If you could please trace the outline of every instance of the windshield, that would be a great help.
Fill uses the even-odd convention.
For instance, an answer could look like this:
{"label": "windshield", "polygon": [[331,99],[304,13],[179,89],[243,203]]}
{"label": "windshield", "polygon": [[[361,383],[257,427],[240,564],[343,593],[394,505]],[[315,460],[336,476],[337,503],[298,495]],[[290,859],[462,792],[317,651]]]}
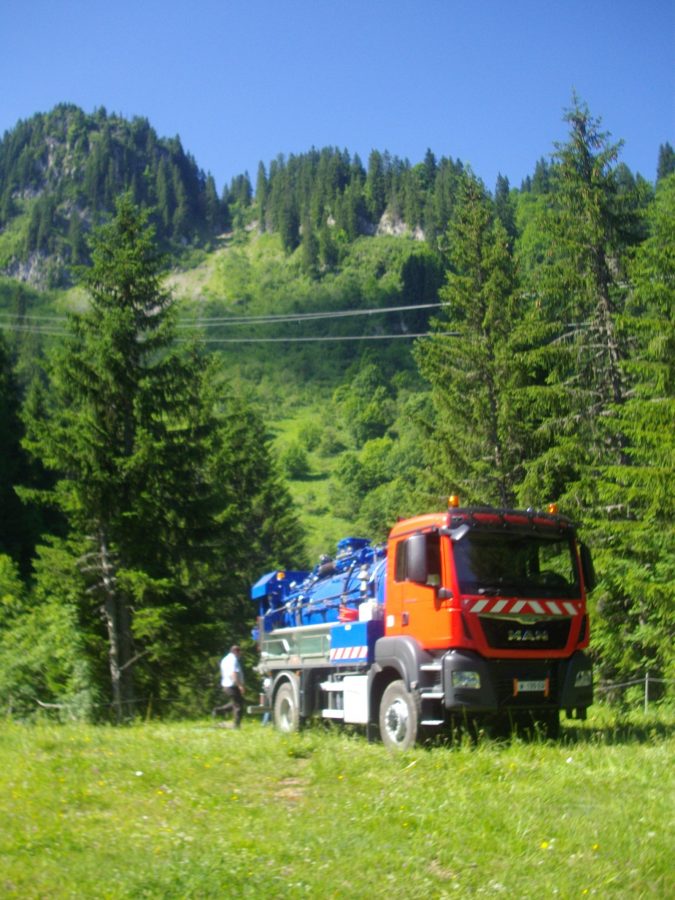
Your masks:
{"label": "windshield", "polygon": [[553,597],[576,598],[580,593],[579,582],[573,543],[568,536],[510,532],[472,531],[453,545],[456,570],[462,593],[505,595],[531,597]]}

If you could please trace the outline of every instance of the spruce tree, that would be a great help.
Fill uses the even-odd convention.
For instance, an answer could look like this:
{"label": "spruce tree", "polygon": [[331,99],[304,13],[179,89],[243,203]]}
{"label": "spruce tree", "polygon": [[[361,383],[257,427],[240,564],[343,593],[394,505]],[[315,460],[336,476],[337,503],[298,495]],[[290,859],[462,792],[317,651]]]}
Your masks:
{"label": "spruce tree", "polygon": [[675,151],[670,143],[666,142],[665,144],[660,145],[659,150],[657,166],[657,182],[666,178],[675,172]]}
{"label": "spruce tree", "polygon": [[655,452],[659,421],[667,409],[655,390],[655,355],[672,329],[653,298],[645,305],[629,296],[628,259],[640,230],[636,218],[640,205],[617,164],[620,144],[612,144],[583,104],[576,102],[566,117],[570,127],[569,142],[558,147],[547,206],[539,220],[544,251],[529,276],[530,292],[535,301],[531,312],[527,365],[535,380],[530,407],[540,452],[529,461],[521,495],[527,501],[544,485],[560,500],[563,510],[581,521],[592,542],[600,581],[593,598],[597,606],[595,646],[601,674],[613,678],[634,675],[645,667],[662,668],[665,662],[656,635],[663,634],[663,605],[648,598],[662,597],[669,556],[664,545],[664,522],[652,531],[659,518],[651,496],[666,497],[669,480],[663,477],[664,458],[673,452],[667,438]]}
{"label": "spruce tree", "polygon": [[528,366],[538,387],[532,394],[531,408],[540,444],[536,460],[530,462],[522,493],[527,501],[544,484],[551,496],[568,492],[571,505],[581,508],[589,499],[581,497],[597,483],[591,465],[601,461],[624,462],[622,437],[599,428],[609,405],[623,403],[627,388],[621,365],[627,351],[617,318],[624,306],[626,290],[625,265],[627,242],[635,229],[632,213],[626,216],[626,206],[619,197],[614,169],[621,145],[611,144],[585,106],[577,103],[566,115],[570,128],[569,142],[558,146],[556,164],[550,171],[553,186],[546,205],[538,209],[539,262],[528,274],[529,294],[536,299],[531,311]]}
{"label": "spruce tree", "polygon": [[430,493],[442,496],[459,491],[465,502],[494,503],[503,506],[512,506],[521,466],[522,446],[513,395],[519,381],[509,337],[516,321],[515,276],[506,233],[496,216],[484,186],[470,174],[463,179],[456,210],[447,235],[449,272],[439,294],[447,309],[432,322],[435,335],[416,344],[416,357],[422,373],[430,381],[436,417],[429,429],[427,451],[431,473]]}
{"label": "spruce tree", "polygon": [[28,416],[28,447],[59,476],[51,498],[68,517],[71,546],[77,547],[77,564],[90,584],[82,603],[91,616],[102,615],[106,630],[113,703],[118,719],[134,711],[135,670],[144,672],[147,690],[156,690],[159,674],[177,677],[187,660],[204,597],[195,591],[196,573],[213,558],[218,532],[216,521],[221,499],[208,479],[210,439],[215,425],[203,399],[208,380],[206,366],[194,352],[175,350],[174,306],[159,282],[161,260],[146,218],[125,195],[118,201],[115,219],[96,232],[92,241],[92,266],[81,274],[90,298],[89,311],[71,318],[71,336],[53,359],[48,409]]}
{"label": "spruce tree", "polygon": [[[672,487],[675,480],[675,240],[675,174],[661,181],[649,214],[650,235],[633,256],[629,269],[632,290],[619,326],[630,341],[630,351],[622,366],[629,387],[624,403],[610,406],[605,420],[623,436],[626,465],[606,465],[599,480],[599,495],[606,513],[595,535],[603,579],[595,643],[602,651],[604,669],[611,676],[633,676],[648,670],[654,678],[675,679],[675,655],[672,638],[675,633],[675,494]],[[653,688],[652,699],[663,689]]]}

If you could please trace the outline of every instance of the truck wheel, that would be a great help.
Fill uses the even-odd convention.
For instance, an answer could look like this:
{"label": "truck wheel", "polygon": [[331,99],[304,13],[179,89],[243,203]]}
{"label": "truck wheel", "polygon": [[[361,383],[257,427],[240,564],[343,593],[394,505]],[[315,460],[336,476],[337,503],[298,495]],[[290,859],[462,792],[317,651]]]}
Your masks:
{"label": "truck wheel", "polygon": [[285,733],[298,732],[300,725],[300,716],[292,685],[289,683],[284,683],[280,687],[275,696],[273,713],[274,717],[274,723],[277,730]]}
{"label": "truck wheel", "polygon": [[420,715],[420,707],[419,698],[408,691],[402,680],[396,680],[385,689],[380,706],[379,719],[380,733],[384,745],[391,749],[404,750],[411,748],[416,742]]}

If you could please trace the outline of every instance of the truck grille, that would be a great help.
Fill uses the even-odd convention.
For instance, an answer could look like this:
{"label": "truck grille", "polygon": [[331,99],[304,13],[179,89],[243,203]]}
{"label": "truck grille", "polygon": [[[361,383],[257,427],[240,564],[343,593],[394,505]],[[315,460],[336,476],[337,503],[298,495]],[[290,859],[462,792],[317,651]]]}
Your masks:
{"label": "truck grille", "polygon": [[571,619],[567,618],[559,619],[547,619],[531,624],[521,624],[513,619],[479,616],[479,620],[488,645],[495,649],[560,650],[566,646],[569,636],[571,624]]}

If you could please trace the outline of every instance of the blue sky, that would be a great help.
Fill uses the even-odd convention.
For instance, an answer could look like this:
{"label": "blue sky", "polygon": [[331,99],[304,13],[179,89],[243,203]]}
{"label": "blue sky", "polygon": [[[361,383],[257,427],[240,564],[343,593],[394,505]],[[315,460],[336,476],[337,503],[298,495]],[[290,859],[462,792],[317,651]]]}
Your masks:
{"label": "blue sky", "polygon": [[88,113],[101,106],[127,117],[145,116],[161,137],[179,136],[200,167],[214,175],[219,190],[233,177],[248,170],[254,182],[259,161],[332,145],[359,154],[365,165],[373,148],[419,163],[429,147],[436,155],[462,159],[492,189],[499,172],[517,186],[568,132],[562,118],[575,90],[615,141],[624,140],[621,161],[653,181],[660,143],[675,143],[675,0],[387,0],[192,0],[185,2],[142,0],[1,0],[0,134],[37,112],[47,112],[60,102],[75,103]]}

